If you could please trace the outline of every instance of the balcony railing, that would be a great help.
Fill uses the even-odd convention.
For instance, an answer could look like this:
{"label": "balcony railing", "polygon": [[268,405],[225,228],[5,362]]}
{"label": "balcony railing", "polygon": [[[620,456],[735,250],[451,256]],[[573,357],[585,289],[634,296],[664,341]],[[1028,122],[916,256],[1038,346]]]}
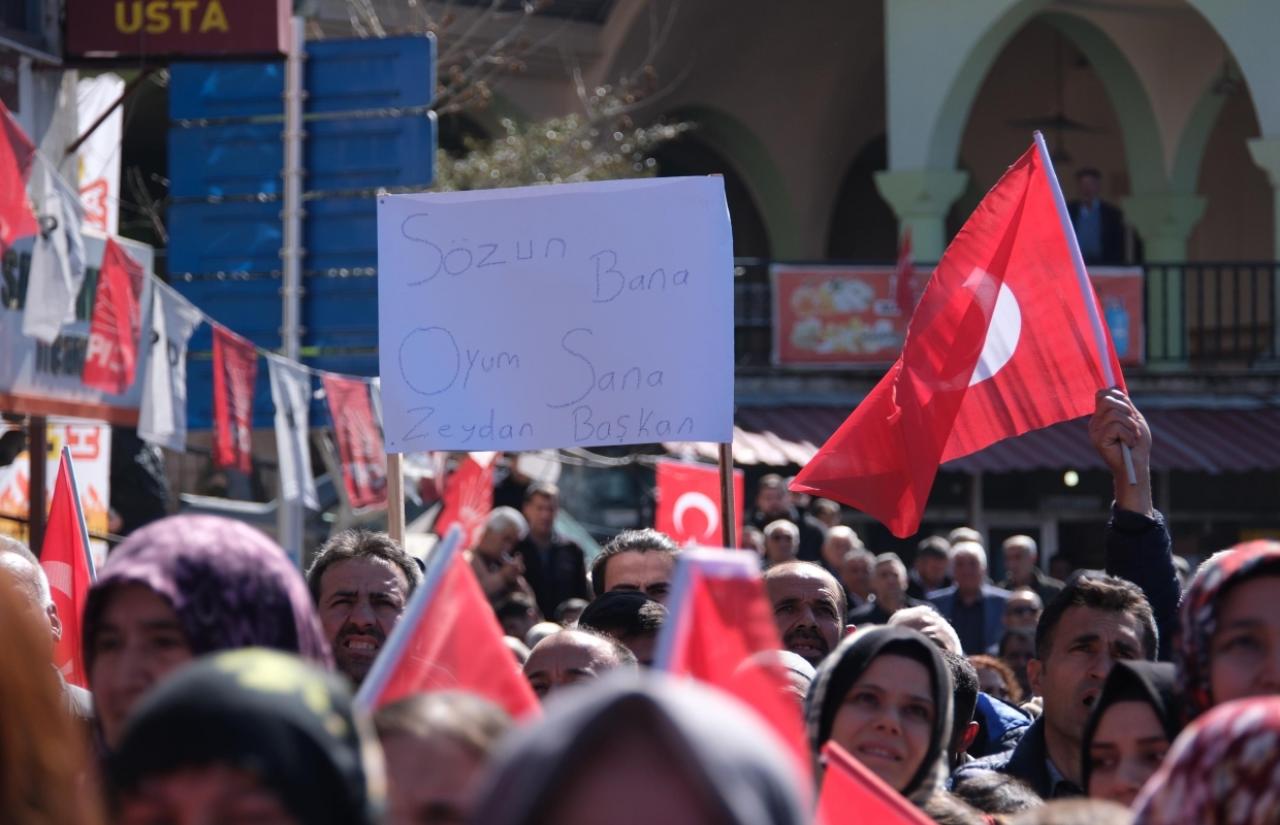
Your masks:
{"label": "balcony railing", "polygon": [[[1280,302],[1280,262],[1207,262],[1147,264],[1144,268],[1145,280],[1144,323],[1145,363],[1154,368],[1218,369],[1252,367],[1275,362],[1278,352]],[[773,312],[772,287],[768,275],[770,260],[740,259],[736,263],[735,292],[736,356],[739,367],[763,367],[771,364]]]}

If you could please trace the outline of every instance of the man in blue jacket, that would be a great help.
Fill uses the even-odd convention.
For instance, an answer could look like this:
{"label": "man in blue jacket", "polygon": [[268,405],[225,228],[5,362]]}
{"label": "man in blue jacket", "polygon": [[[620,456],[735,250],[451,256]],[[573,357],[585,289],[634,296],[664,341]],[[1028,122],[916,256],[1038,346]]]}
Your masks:
{"label": "man in blue jacket", "polygon": [[951,622],[959,636],[966,655],[982,654],[998,642],[1003,630],[1003,616],[1009,592],[988,583],[986,576],[988,558],[982,545],[974,541],[960,541],[952,547],[952,573],[955,585],[930,593],[929,599],[943,616]]}

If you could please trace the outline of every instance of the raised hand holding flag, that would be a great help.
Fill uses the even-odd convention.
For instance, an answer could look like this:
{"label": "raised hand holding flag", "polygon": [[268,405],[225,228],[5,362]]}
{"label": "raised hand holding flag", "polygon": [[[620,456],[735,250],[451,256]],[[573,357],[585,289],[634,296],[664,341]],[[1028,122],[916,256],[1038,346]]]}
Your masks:
{"label": "raised hand holding flag", "polygon": [[1086,273],[1043,140],[1038,140],[991,189],[945,252],[914,312],[901,356],[886,375],[796,477],[791,489],[842,501],[877,517],[896,535],[904,538],[917,532],[938,465],[975,452],[1006,438],[1092,413],[1097,390],[1124,384],[1121,370]]}
{"label": "raised hand holding flag", "polygon": [[490,700],[518,719],[540,713],[539,702],[505,643],[500,626],[460,548],[462,530],[454,528],[428,558],[428,570],[355,697],[356,706],[367,712],[414,693],[448,690],[464,690]]}
{"label": "raised hand holding flag", "polygon": [[67,682],[82,687],[87,687],[81,648],[81,623],[89,589],[96,579],[89,543],[87,528],[82,509],[69,447],[63,447],[39,561],[49,581],[51,594],[61,625],[61,635],[55,647],[54,662]]}

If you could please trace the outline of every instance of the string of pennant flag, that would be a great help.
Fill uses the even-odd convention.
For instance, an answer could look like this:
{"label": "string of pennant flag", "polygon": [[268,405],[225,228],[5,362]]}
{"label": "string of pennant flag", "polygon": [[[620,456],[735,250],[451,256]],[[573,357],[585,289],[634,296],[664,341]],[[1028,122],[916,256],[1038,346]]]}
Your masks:
{"label": "string of pennant flag", "polygon": [[[181,452],[186,450],[186,348],[193,333],[204,322],[213,328],[214,465],[251,472],[252,404],[259,357],[268,359],[283,499],[318,508],[308,442],[310,401],[325,397],[339,452],[344,483],[352,508],[375,506],[386,502],[386,478],[377,379],[320,370],[253,344],[196,306],[137,262],[115,239],[107,239],[90,319],[90,334],[81,383],[110,394],[123,394],[136,382],[140,360],[146,358],[138,431],[143,440]],[[88,264],[81,234],[84,211],[78,192],[30,139],[0,101],[0,255],[19,238],[34,236],[22,326],[23,334],[52,345],[65,323],[75,319],[75,304],[84,284]],[[143,338],[144,300],[150,298],[150,346]],[[41,177],[35,199],[29,198],[28,185],[37,164]],[[320,379],[321,392],[312,391],[312,378]]]}

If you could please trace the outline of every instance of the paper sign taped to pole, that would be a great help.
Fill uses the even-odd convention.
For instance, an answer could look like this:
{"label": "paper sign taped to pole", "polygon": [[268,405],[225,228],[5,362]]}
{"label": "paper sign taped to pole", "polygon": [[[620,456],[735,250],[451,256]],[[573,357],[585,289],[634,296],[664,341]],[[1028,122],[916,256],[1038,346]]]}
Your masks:
{"label": "paper sign taped to pole", "polygon": [[715,176],[606,182],[470,192],[382,196],[378,208],[380,371],[387,452],[519,450],[580,446],[641,444],[672,440],[724,442],[731,438],[734,366],[732,241],[722,179]]}

